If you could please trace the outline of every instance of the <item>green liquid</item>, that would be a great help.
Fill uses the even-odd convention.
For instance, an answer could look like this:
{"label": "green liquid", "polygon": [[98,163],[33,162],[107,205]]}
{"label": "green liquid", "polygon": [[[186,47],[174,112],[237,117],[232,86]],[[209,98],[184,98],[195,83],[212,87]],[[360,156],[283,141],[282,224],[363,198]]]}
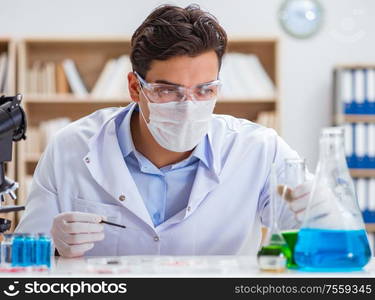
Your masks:
{"label": "green liquid", "polygon": [[286,244],[280,244],[272,243],[273,240],[277,240],[278,239],[273,236],[271,238],[271,244],[266,246],[263,246],[258,252],[257,256],[280,256],[280,255],[284,256],[287,260],[287,268],[294,267],[293,261],[292,252],[288,245]]}
{"label": "green liquid", "polygon": [[291,262],[288,268],[296,269],[298,266],[295,260],[294,250],[298,239],[298,230],[293,230],[295,231],[285,231],[281,232],[281,233],[289,247],[292,254]]}

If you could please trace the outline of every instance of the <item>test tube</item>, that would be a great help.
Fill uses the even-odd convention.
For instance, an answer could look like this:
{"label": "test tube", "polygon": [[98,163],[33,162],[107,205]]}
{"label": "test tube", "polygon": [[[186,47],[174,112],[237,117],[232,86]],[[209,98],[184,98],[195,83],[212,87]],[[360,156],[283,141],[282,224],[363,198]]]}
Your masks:
{"label": "test tube", "polygon": [[51,238],[48,235],[44,233],[38,233],[38,238],[36,242],[36,251],[35,255],[36,259],[36,265],[49,268],[51,267],[51,264],[52,248],[53,250]]}
{"label": "test tube", "polygon": [[4,267],[10,267],[12,262],[12,249],[13,235],[11,234],[4,234],[4,238],[2,242],[1,243],[1,266]]}
{"label": "test tube", "polygon": [[35,254],[36,250],[35,243],[36,245],[36,240],[34,235],[32,234],[25,234],[24,237],[24,246],[22,250],[23,254],[22,255],[22,265],[26,267],[35,265],[36,261],[36,256]]}
{"label": "test tube", "polygon": [[23,266],[24,264],[24,240],[25,242],[24,234],[19,233],[15,233],[14,236],[12,246],[12,266]]}

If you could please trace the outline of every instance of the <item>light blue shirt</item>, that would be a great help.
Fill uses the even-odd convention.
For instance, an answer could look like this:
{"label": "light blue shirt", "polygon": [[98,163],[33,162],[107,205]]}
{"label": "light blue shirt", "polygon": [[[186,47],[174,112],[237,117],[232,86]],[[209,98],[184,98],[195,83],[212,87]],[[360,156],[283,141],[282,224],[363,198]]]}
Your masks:
{"label": "light blue shirt", "polygon": [[[189,157],[182,161],[159,169],[149,160],[139,152],[135,148],[132,138],[130,127],[130,122],[132,113],[128,113],[125,117],[121,113],[116,119],[116,131],[119,144],[126,164],[133,178],[153,222],[156,227],[183,209],[187,206],[190,194],[198,167],[200,161],[207,167],[209,167],[208,153],[209,143],[207,137],[197,146]],[[138,105],[133,110],[139,111]]]}

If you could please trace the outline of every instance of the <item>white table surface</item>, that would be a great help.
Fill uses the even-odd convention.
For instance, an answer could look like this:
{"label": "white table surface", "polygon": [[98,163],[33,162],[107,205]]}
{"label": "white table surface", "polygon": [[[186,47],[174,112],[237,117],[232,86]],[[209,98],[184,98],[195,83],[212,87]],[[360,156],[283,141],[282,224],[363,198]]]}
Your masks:
{"label": "white table surface", "polygon": [[[252,256],[124,256],[122,257],[85,257],[69,259],[68,258],[56,257],[52,268],[49,272],[36,272],[0,273],[0,277],[100,277],[371,277],[375,278],[375,257],[361,271],[347,272],[305,272],[297,270],[287,270],[281,273],[264,272],[259,270],[257,263],[256,257]],[[120,264],[103,265],[92,264],[93,260],[98,261],[105,261],[109,259],[113,262],[120,261]]]}

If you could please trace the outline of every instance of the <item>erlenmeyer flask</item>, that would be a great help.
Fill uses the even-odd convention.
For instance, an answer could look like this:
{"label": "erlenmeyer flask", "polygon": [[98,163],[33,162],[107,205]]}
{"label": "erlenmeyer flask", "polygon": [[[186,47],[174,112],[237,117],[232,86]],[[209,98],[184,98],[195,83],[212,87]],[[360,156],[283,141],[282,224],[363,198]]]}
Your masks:
{"label": "erlenmeyer flask", "polygon": [[320,156],[310,197],[295,249],[295,260],[301,269],[310,270],[358,270],[367,264],[371,256],[368,240],[360,210],[357,201],[352,180],[346,163],[344,149],[344,133],[342,127],[331,127],[323,129],[320,140]]}

